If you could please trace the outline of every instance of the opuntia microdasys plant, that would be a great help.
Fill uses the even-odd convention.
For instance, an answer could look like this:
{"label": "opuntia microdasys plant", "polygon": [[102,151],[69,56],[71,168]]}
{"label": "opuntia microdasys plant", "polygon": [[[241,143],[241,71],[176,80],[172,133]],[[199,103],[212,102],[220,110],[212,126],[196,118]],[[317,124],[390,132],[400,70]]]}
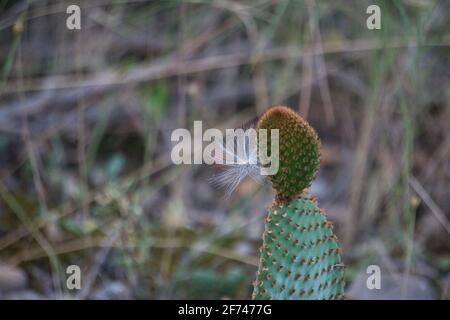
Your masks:
{"label": "opuntia microdasys plant", "polygon": [[344,295],[344,270],[341,255],[341,250],[338,246],[336,237],[333,233],[331,222],[327,220],[324,210],[318,207],[316,198],[312,197],[307,191],[312,182],[319,167],[320,159],[320,141],[314,129],[299,115],[288,107],[279,106],[268,109],[259,119],[256,129],[279,129],[279,171],[268,178],[277,194],[267,216],[260,251],[259,265],[254,283],[253,299],[342,299]]}

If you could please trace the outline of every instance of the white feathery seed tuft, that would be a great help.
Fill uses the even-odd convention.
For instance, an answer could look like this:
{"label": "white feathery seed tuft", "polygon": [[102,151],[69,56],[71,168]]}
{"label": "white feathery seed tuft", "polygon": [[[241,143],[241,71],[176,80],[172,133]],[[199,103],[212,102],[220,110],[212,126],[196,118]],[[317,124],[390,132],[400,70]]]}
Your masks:
{"label": "white feathery seed tuft", "polygon": [[[226,144],[218,142],[219,148],[223,152],[220,154],[214,155],[216,163],[222,163],[225,168],[223,171],[217,174],[210,179],[213,184],[226,190],[226,195],[229,196],[234,192],[242,181],[247,178],[250,178],[259,183],[262,183],[262,178],[260,174],[260,165],[258,160],[257,141],[251,141],[251,136],[246,136],[245,140],[234,138],[229,137],[226,137],[234,140],[231,147]],[[227,157],[235,159],[234,163],[231,164],[226,161]]]}

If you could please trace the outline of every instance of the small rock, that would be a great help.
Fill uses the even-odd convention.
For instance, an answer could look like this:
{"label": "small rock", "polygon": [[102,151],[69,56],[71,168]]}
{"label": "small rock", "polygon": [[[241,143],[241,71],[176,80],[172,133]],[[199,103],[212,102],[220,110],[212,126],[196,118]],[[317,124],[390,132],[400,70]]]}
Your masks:
{"label": "small rock", "polygon": [[441,282],[441,287],[442,292],[441,297],[443,300],[450,300],[450,275],[449,273]]}
{"label": "small rock", "polygon": [[0,264],[0,292],[6,292],[23,289],[27,283],[27,277],[24,271],[17,267],[9,265],[4,264]]}
{"label": "small rock", "polygon": [[20,290],[22,291],[13,292],[2,297],[2,299],[9,300],[42,300],[46,299],[45,297],[31,290]]}
{"label": "small rock", "polygon": [[122,283],[118,281],[114,281],[105,284],[92,293],[91,299],[98,300],[127,300],[132,298],[131,290]]}
{"label": "small rock", "polygon": [[[365,272],[360,272],[355,278],[346,292],[346,296],[350,299],[357,300],[432,300],[437,298],[434,290],[430,284],[425,278],[411,275],[406,279],[403,279],[403,275],[399,274],[385,274],[381,272],[381,289],[368,289],[366,284],[367,280],[370,275]],[[403,289],[404,280],[406,282]]]}

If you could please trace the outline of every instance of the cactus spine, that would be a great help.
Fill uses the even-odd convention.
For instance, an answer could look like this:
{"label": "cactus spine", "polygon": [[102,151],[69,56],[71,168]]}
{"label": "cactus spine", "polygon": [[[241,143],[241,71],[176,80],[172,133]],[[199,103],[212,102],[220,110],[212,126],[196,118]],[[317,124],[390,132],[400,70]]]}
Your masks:
{"label": "cactus spine", "polygon": [[332,230],[332,224],[326,218],[324,210],[317,207],[317,199],[310,196],[307,191],[318,169],[320,160],[320,141],[316,133],[303,118],[289,108],[278,106],[270,109],[263,114],[258,122],[257,129],[279,129],[280,148],[279,152],[280,162],[278,173],[269,177],[272,185],[276,192],[276,197],[266,219],[265,229],[263,235],[263,243],[260,249],[260,261],[254,285],[253,299],[342,299],[344,283],[341,250],[337,244],[337,239]]}

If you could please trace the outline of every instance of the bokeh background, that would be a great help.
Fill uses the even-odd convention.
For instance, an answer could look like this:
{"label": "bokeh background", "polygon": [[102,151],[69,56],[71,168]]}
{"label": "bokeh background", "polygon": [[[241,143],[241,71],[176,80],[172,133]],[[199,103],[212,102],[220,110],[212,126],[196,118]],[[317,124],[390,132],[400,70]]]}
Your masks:
{"label": "bokeh background", "polygon": [[[377,1],[345,0],[166,1],[100,0],[84,1],[0,0],[0,299],[173,299],[203,299],[250,298],[265,216],[274,196],[269,184],[244,181],[230,197],[210,181],[223,168],[204,165],[174,166],[170,160],[172,130],[179,128],[192,128],[194,120],[202,120],[204,127],[235,128],[252,121],[271,105],[282,104],[292,107],[311,123],[323,141],[322,167],[310,191],[327,211],[344,252],[346,268],[346,295],[351,299],[450,299],[450,1],[418,0]],[[66,266],[77,264],[82,270],[82,289],[71,291],[66,288]],[[382,290],[366,290],[366,267],[379,264],[382,274]],[[78,4],[81,8],[81,30],[66,29],[67,5]],[[381,6],[381,30],[368,30],[366,8],[373,3]]]}

